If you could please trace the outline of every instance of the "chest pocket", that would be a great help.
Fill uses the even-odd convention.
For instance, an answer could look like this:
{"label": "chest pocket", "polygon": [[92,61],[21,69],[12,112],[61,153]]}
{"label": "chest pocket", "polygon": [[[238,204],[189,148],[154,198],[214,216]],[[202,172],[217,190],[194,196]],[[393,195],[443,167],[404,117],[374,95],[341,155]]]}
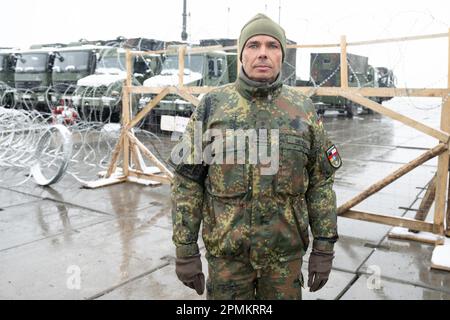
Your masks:
{"label": "chest pocket", "polygon": [[[223,164],[210,164],[208,172],[207,186],[208,190],[212,195],[223,198],[229,198],[242,197],[247,193],[248,185],[246,170],[245,161],[245,150],[227,149],[224,146]],[[244,162],[241,158],[244,153]]]}
{"label": "chest pocket", "polygon": [[307,167],[310,145],[304,134],[280,132],[279,151],[279,169],[274,180],[274,188],[276,193],[297,196],[306,192],[309,181]]}

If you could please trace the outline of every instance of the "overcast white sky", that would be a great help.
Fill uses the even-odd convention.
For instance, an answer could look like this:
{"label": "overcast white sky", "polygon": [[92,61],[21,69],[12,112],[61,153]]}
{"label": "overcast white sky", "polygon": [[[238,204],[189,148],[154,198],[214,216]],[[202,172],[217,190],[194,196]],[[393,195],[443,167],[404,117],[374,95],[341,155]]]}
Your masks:
{"label": "overcast white sky", "polygon": [[[266,13],[285,28],[288,38],[303,44],[338,43],[341,35],[346,35],[349,41],[367,40],[402,36],[448,32],[450,25],[450,1],[446,0],[376,0],[368,1],[346,0],[340,1],[322,0],[187,0],[189,17],[187,30],[192,41],[205,38],[238,37],[242,25],[258,12]],[[112,39],[118,36],[154,38],[164,40],[181,40],[182,22],[182,0],[79,0],[75,1],[59,0],[17,0],[15,1],[2,1],[0,7],[2,14],[2,28],[0,32],[0,46],[26,47],[35,43],[64,42],[76,41],[81,38],[92,39]],[[400,86],[417,86],[440,87],[447,85],[447,63],[448,39],[441,39],[361,47],[350,47],[348,52],[369,56],[369,63],[377,66],[381,65],[394,68],[398,76]],[[311,51],[301,50],[298,54],[298,73],[303,79],[308,75],[309,55]]]}

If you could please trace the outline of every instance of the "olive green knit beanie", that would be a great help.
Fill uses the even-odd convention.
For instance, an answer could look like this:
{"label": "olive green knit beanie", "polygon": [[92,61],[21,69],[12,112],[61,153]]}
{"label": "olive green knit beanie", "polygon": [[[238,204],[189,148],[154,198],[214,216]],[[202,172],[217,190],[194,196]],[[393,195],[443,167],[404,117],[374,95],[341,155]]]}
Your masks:
{"label": "olive green knit beanie", "polygon": [[239,57],[242,62],[242,53],[244,46],[248,39],[256,35],[268,35],[273,37],[277,39],[280,43],[282,51],[282,61],[284,61],[285,54],[286,48],[286,38],[284,29],[267,16],[263,14],[258,14],[243,26],[239,39]]}

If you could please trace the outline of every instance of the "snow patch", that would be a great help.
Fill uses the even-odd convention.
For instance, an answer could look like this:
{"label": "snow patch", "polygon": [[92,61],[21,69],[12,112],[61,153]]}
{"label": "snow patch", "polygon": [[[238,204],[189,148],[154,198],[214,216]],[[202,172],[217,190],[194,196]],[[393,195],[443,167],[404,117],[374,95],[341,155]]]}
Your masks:
{"label": "snow patch", "polygon": [[450,271],[450,239],[446,238],[444,243],[445,244],[436,246],[433,252],[431,260],[432,266],[431,265],[432,268]]}
{"label": "snow patch", "polygon": [[155,181],[146,179],[142,179],[135,177],[129,176],[128,179],[128,181],[136,183],[147,186],[153,186],[160,185],[163,183]]}
{"label": "snow patch", "polygon": [[[178,72],[167,72],[150,78],[144,81],[143,85],[147,87],[153,87],[168,86],[177,85],[179,80]],[[190,84],[202,79],[202,74],[195,72],[190,72],[184,74],[183,80],[183,84],[186,85]]]}
{"label": "snow patch", "polygon": [[424,242],[428,243],[433,244],[443,243],[443,237],[429,232],[420,232],[416,233],[410,232],[407,228],[399,227],[393,227],[389,233],[389,237],[396,238],[398,238],[406,240],[411,240]]}
{"label": "snow patch", "polygon": [[126,79],[127,75],[127,73],[123,71],[113,74],[96,74],[88,76],[79,80],[78,79],[77,85],[80,86],[97,87],[104,86],[108,86],[112,84],[117,81],[122,81]]}

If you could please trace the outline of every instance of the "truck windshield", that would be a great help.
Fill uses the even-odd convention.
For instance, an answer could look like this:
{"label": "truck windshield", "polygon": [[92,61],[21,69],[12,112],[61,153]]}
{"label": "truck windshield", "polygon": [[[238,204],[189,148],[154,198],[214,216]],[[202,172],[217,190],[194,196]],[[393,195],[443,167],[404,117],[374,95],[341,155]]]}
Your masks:
{"label": "truck windshield", "polygon": [[73,51],[69,52],[61,52],[60,55],[56,57],[55,62],[55,66],[53,70],[56,72],[75,71],[84,71],[88,69],[89,56],[89,52],[85,51]]}
{"label": "truck windshield", "polygon": [[125,56],[121,54],[116,54],[118,55],[108,55],[102,56],[97,65],[97,68],[108,68],[123,70],[125,71],[126,69]]}
{"label": "truck windshield", "polygon": [[22,56],[17,60],[17,64],[16,71],[19,72],[45,72],[46,68],[47,54],[45,53],[28,53],[26,54],[22,54]]}
{"label": "truck windshield", "polygon": [[[203,69],[203,62],[204,60],[202,55],[186,55],[185,58],[185,69],[188,69],[195,72],[202,73]],[[164,74],[164,70],[174,70],[172,69],[178,70],[179,66],[178,56],[169,56],[164,60],[163,70],[160,74]]]}

